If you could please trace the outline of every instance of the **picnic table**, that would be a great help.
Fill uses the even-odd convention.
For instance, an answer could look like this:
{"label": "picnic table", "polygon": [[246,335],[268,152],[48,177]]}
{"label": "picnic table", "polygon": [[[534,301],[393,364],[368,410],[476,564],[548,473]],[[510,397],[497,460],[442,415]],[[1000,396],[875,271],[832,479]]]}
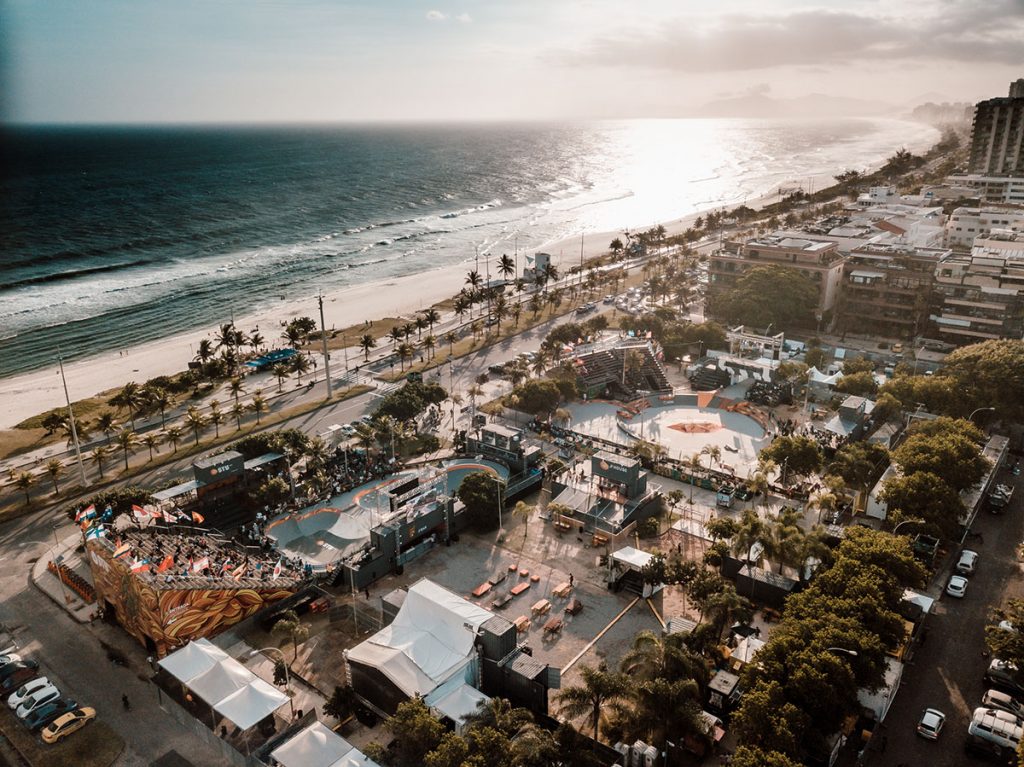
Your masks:
{"label": "picnic table", "polygon": [[516,628],[519,633],[524,633],[530,628],[531,624],[530,618],[526,616],[518,616],[513,622]]}
{"label": "picnic table", "polygon": [[555,587],[552,591],[553,595],[560,598],[568,597],[572,589],[572,587],[569,582],[562,582]]}
{"label": "picnic table", "polygon": [[551,609],[551,604],[549,600],[545,599],[541,599],[532,605],[531,610],[534,616],[546,614]]}
{"label": "picnic table", "polygon": [[561,617],[553,616],[544,625],[543,630],[545,635],[560,633],[563,627],[564,623]]}
{"label": "picnic table", "polygon": [[570,615],[575,615],[582,611],[583,605],[581,601],[577,598],[573,598],[564,609],[565,614]]}
{"label": "picnic table", "polygon": [[513,598],[512,594],[507,593],[494,600],[491,604],[492,609],[501,609],[505,607]]}
{"label": "picnic table", "polygon": [[516,585],[510,589],[511,596],[517,596],[525,591],[530,588],[530,581],[525,581]]}
{"label": "picnic table", "polygon": [[493,586],[489,581],[482,584],[475,588],[472,592],[472,596],[478,598],[483,596],[489,592]]}
{"label": "picnic table", "polygon": [[503,582],[507,579],[508,571],[503,571],[489,579],[489,583],[493,586],[496,586]]}
{"label": "picnic table", "polygon": [[519,575],[522,577],[528,577],[529,575],[529,570],[524,568],[519,570]]}

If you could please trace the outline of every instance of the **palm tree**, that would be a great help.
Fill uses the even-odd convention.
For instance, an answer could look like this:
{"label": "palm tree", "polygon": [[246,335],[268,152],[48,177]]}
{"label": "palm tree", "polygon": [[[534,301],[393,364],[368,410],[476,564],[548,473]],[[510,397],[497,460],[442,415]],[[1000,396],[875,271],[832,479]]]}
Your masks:
{"label": "palm tree", "polygon": [[542,271],[542,284],[546,285],[551,282],[556,282],[559,278],[559,272],[557,268],[554,264],[549,262]]}
{"label": "palm tree", "polygon": [[506,254],[503,254],[498,261],[496,269],[506,280],[514,275],[516,269],[514,260]]}
{"label": "palm tree", "polygon": [[421,341],[423,347],[427,352],[427,359],[432,359],[434,350],[437,344],[437,339],[433,335],[430,334]]}
{"label": "palm tree", "polygon": [[271,369],[272,374],[278,379],[279,385],[279,393],[283,391],[283,380],[289,377],[291,372],[290,368],[285,363],[276,363]]}
{"label": "palm tree", "polygon": [[109,404],[128,410],[133,431],[135,427],[134,418],[137,410],[143,402],[143,396],[141,387],[132,380],[123,387],[119,393],[109,401]]}
{"label": "palm tree", "polygon": [[476,728],[489,727],[494,729],[508,737],[513,737],[526,725],[533,721],[533,716],[526,709],[514,707],[507,699],[495,697],[480,705],[477,710],[466,716],[464,725],[467,730]]}
{"label": "palm tree", "polygon": [[476,269],[469,271],[465,280],[465,284],[469,286],[472,291],[478,291],[484,280]]}
{"label": "palm tree", "polygon": [[660,635],[645,630],[635,636],[631,649],[624,655],[620,665],[620,670],[632,679],[648,680],[662,678],[669,680],[694,679],[702,690],[708,681],[708,670],[705,661],[687,647],[682,634]]}
{"label": "palm tree", "polygon": [[544,304],[542,296],[538,293],[535,292],[528,303],[528,307],[535,319],[540,313]]}
{"label": "palm tree", "polygon": [[110,454],[113,449],[109,446],[102,445],[92,448],[92,459],[97,465],[100,479],[103,479],[104,475],[103,470],[103,462]]}
{"label": "palm tree", "polygon": [[512,511],[513,517],[521,517],[523,520],[523,528],[524,532],[523,539],[525,543],[527,537],[528,527],[528,522],[535,510],[535,507],[522,501],[518,501]]}
{"label": "palm tree", "polygon": [[732,552],[737,555],[742,555],[745,560],[748,572],[752,585],[751,589],[753,597],[753,583],[752,572],[754,565],[760,562],[760,555],[754,560],[752,553],[755,546],[759,544],[763,547],[769,538],[770,532],[768,527],[753,510],[748,509],[744,511],[736,533],[732,540]]}
{"label": "palm tree", "polygon": [[428,325],[431,333],[433,333],[435,323],[440,322],[441,316],[440,314],[435,308],[431,308],[422,313]]}
{"label": "palm tree", "polygon": [[710,472],[713,465],[721,460],[721,449],[716,445],[710,446],[706,445],[701,449],[700,454],[709,456],[708,472]]}
{"label": "palm tree", "polygon": [[302,623],[296,612],[288,610],[282,613],[271,629],[271,633],[284,636],[293,646],[294,653],[292,663],[296,661],[299,646],[309,637],[310,630],[307,624]]}
{"label": "palm tree", "polygon": [[514,321],[514,327],[518,327],[518,323],[519,323],[522,312],[522,307],[521,303],[515,303],[512,307],[510,312],[512,317]]}
{"label": "palm tree", "polygon": [[508,301],[503,295],[499,295],[495,301],[492,310],[492,315],[497,321],[496,331],[500,334],[501,322],[509,313]]}
{"label": "palm tree", "polygon": [[54,495],[59,495],[59,490],[58,479],[64,472],[65,467],[60,459],[56,458],[51,458],[46,464],[46,470],[50,477],[54,488]]}
{"label": "palm tree", "polygon": [[182,428],[176,425],[172,425],[164,430],[165,439],[172,444],[174,453],[177,453],[177,445],[181,438],[182,434]]}
{"label": "palm tree", "polygon": [[571,719],[575,719],[584,716],[589,716],[593,726],[595,740],[599,740],[599,731],[601,711],[604,705],[624,700],[628,696],[629,684],[625,676],[610,671],[603,662],[596,668],[584,665],[580,669],[582,679],[579,685],[563,689],[556,697],[562,714]]}
{"label": "palm tree", "polygon": [[670,733],[676,742],[683,738],[701,736],[710,744],[707,727],[704,722],[698,702],[699,693],[697,684],[692,680],[669,680],[661,678],[642,681],[633,687],[629,696],[629,708],[621,704],[613,706],[625,727],[626,736],[629,741],[641,738],[656,746],[659,751],[664,751]]}
{"label": "palm tree", "polygon": [[546,349],[542,347],[537,352],[530,366],[532,373],[538,377],[542,376],[547,369],[550,363],[550,354]]}
{"label": "palm tree", "polygon": [[245,385],[243,379],[236,377],[231,379],[228,386],[229,392],[234,398],[236,405],[239,403],[240,396],[245,390]]}
{"label": "palm tree", "polygon": [[282,339],[287,341],[289,346],[297,350],[303,340],[303,334],[301,328],[294,324],[288,324],[282,334]]}
{"label": "palm tree", "polygon": [[143,444],[148,448],[150,456],[150,462],[154,461],[154,452],[159,445],[161,441],[159,433],[151,431],[145,434],[142,439]]}
{"label": "palm tree", "polygon": [[249,406],[256,416],[258,425],[260,422],[261,414],[267,411],[267,405],[261,394],[256,393],[253,398]]}
{"label": "palm tree", "polygon": [[411,344],[404,342],[398,346],[397,353],[400,360],[401,368],[404,372],[404,367],[407,360],[411,359],[414,355],[415,351]]}
{"label": "palm tree", "polygon": [[109,444],[111,433],[115,430],[117,426],[114,415],[111,411],[105,411],[99,415],[96,422],[96,428],[103,432]]}
{"label": "palm tree", "polygon": [[444,342],[449,344],[449,356],[453,355],[453,348],[454,344],[458,339],[457,334],[453,331],[448,331],[443,338]]}
{"label": "palm tree", "polygon": [[258,330],[254,330],[250,333],[249,340],[249,345],[253,352],[255,353],[264,345],[265,341],[264,337],[260,334]]}
{"label": "palm tree", "polygon": [[425,318],[421,315],[417,315],[414,321],[414,323],[417,333],[417,337],[418,339],[422,337],[422,330],[427,328],[429,324]]}
{"label": "palm tree", "polygon": [[291,369],[296,375],[299,383],[301,384],[302,379],[302,375],[308,372],[310,367],[308,357],[305,355],[300,353],[293,358],[291,365]]}
{"label": "palm tree", "polygon": [[393,326],[389,332],[388,336],[393,343],[393,351],[397,350],[397,345],[404,339],[402,326]]}
{"label": "palm tree", "polygon": [[214,357],[214,349],[211,339],[205,338],[200,340],[195,357],[200,363],[204,364]]}
{"label": "palm tree", "polygon": [[199,433],[205,427],[207,420],[196,406],[190,406],[186,413],[185,420],[185,424],[193,429],[196,447],[199,443]]}
{"label": "palm tree", "polygon": [[26,505],[31,504],[30,490],[35,481],[35,476],[31,473],[27,471],[22,471],[15,477],[14,482],[17,487],[25,494]]}
{"label": "palm tree", "polygon": [[246,411],[246,406],[240,403],[236,403],[232,408],[231,413],[236,419],[236,431],[240,430],[241,426],[241,420]]}
{"label": "palm tree", "polygon": [[118,445],[123,451],[125,467],[126,472],[128,469],[128,461],[129,453],[135,446],[138,442],[138,436],[134,431],[127,429],[123,429],[116,437],[116,441]]}
{"label": "palm tree", "polygon": [[376,347],[377,343],[372,334],[364,334],[359,341],[359,345],[364,353],[364,362],[368,362],[369,351]]}
{"label": "palm tree", "polygon": [[215,400],[213,400],[209,403],[210,407],[210,411],[207,421],[215,426],[215,439],[219,437],[219,425],[224,422],[224,414],[219,408],[219,403]]}
{"label": "palm tree", "polygon": [[221,325],[219,330],[215,339],[217,349],[230,348],[234,345],[235,337],[234,324],[229,322]]}
{"label": "palm tree", "polygon": [[72,431],[70,419],[65,418],[62,423],[62,430],[66,440],[66,444],[70,447],[74,444],[74,440],[76,435],[80,442],[86,441],[91,435],[91,425],[88,421],[76,419],[76,429]]}
{"label": "palm tree", "polygon": [[461,293],[455,297],[453,304],[453,309],[458,316],[461,323],[465,314],[469,311],[471,311],[471,303],[468,298],[464,293]]}

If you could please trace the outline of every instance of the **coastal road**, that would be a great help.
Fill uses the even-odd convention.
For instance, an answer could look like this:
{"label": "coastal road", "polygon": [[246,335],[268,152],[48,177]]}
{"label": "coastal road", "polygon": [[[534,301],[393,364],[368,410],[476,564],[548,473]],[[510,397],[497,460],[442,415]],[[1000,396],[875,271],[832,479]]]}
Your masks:
{"label": "coastal road", "polygon": [[[918,649],[912,662],[906,669],[901,686],[884,724],[887,746],[885,754],[876,753],[869,763],[880,767],[900,764],[951,767],[985,762],[964,753],[963,747],[972,712],[978,706],[985,688],[982,679],[989,661],[984,640],[984,627],[989,623],[992,610],[1011,598],[1024,596],[1024,578],[1015,552],[1024,535],[1024,503],[1019,486],[1011,507],[1004,515],[993,515],[982,509],[971,531],[982,534],[984,542],[969,539],[965,547],[978,551],[980,556],[978,570],[971,577],[965,598],[959,599],[943,595],[928,620],[930,627],[927,642]],[[938,742],[931,742],[917,736],[914,729],[922,712],[927,707],[937,708],[947,715],[945,728]],[[946,569],[936,578],[935,586],[944,590],[953,558],[949,556]],[[999,482],[1007,482],[1013,477],[1007,472],[1000,472]]]}

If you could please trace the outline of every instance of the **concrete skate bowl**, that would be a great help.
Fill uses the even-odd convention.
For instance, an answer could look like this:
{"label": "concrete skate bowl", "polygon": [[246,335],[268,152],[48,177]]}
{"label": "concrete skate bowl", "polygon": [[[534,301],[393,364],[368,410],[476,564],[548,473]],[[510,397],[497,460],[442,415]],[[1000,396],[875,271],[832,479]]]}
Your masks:
{"label": "concrete skate bowl", "polygon": [[468,459],[457,459],[446,464],[445,469],[448,475],[447,484],[449,494],[455,494],[464,479],[471,474],[483,471],[488,473],[507,482],[509,475],[509,470],[505,466],[491,461]]}
{"label": "concrete skate bowl", "polygon": [[[618,403],[604,402],[577,403],[566,406],[572,416],[569,428],[578,433],[595,436],[628,447],[640,439],[663,445],[671,459],[682,459],[698,453],[705,447],[717,446],[721,452],[721,467],[743,477],[756,465],[758,452],[770,442],[766,431],[759,421],[732,403],[716,400],[709,404],[707,399],[693,396],[679,396],[668,400],[653,400],[648,407],[636,411]],[[723,404],[712,408],[711,404]]]}
{"label": "concrete skate bowl", "polygon": [[267,525],[266,535],[274,541],[277,548],[287,555],[297,557],[315,566],[325,566],[360,547],[368,540],[371,523],[371,511],[359,508],[338,509],[330,505],[294,514],[287,514],[276,518]]}

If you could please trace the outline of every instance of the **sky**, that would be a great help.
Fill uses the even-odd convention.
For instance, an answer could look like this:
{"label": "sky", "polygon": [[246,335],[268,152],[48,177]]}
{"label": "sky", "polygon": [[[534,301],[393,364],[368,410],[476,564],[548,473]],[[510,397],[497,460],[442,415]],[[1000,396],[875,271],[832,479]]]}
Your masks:
{"label": "sky", "polygon": [[0,119],[6,122],[108,123],[550,119],[687,116],[709,102],[752,94],[779,100],[825,93],[908,107],[921,100],[970,101],[1006,94],[1009,82],[1024,76],[1024,0],[824,0],[818,3],[759,0],[289,0],[0,0]]}

